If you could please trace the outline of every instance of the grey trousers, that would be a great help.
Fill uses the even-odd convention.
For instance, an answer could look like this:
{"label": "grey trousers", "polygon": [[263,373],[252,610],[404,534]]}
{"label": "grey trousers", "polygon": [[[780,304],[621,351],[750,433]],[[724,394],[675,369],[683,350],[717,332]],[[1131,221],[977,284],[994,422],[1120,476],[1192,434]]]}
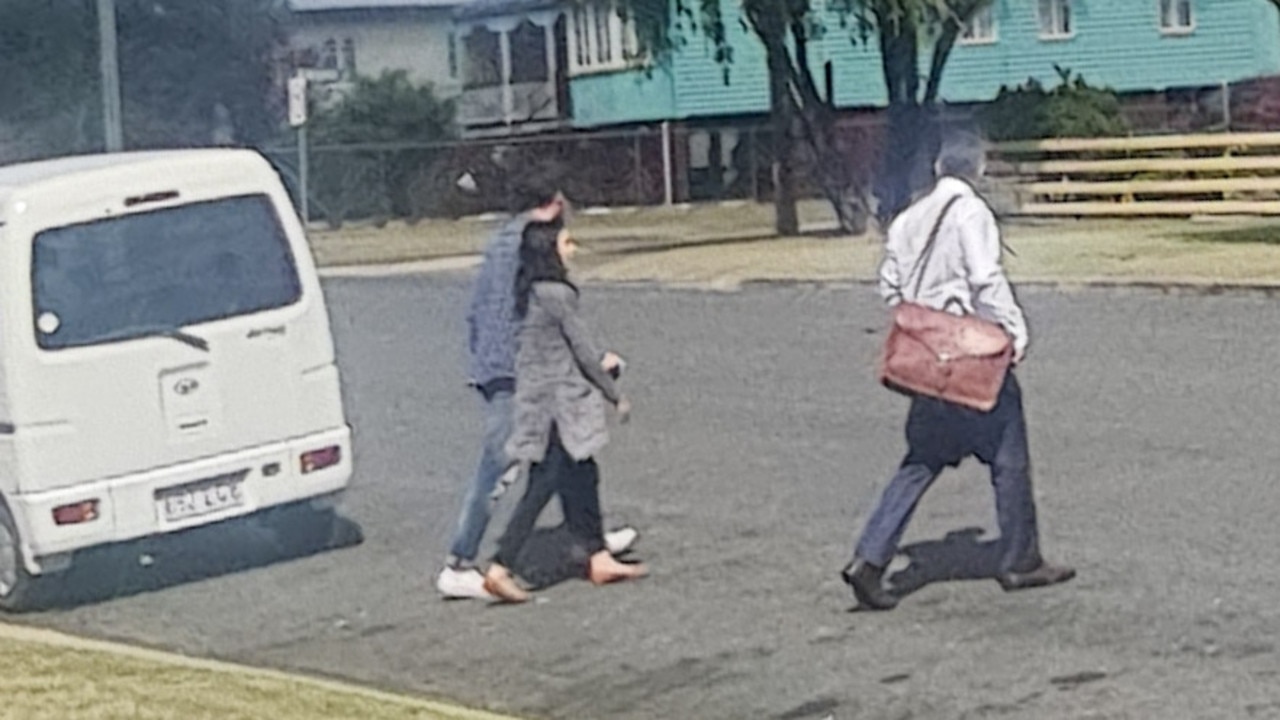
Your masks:
{"label": "grey trousers", "polygon": [[954,467],[972,454],[990,468],[1002,545],[1000,572],[1027,572],[1041,565],[1035,503],[1033,495],[1026,426],[1020,387],[1014,374],[1009,372],[995,408],[986,414],[933,398],[914,397],[906,424],[908,453],[868,521],[855,550],[856,556],[875,566],[884,567],[891,561],[920,499],[945,467]]}

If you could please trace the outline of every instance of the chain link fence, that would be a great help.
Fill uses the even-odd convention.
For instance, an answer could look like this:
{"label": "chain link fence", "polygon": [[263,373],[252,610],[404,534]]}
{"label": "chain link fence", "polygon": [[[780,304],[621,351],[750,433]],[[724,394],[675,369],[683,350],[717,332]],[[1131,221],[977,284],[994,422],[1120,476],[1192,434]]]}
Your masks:
{"label": "chain link fence", "polygon": [[[308,188],[309,222],[324,222],[335,228],[349,221],[383,223],[396,218],[412,223],[428,218],[452,218],[514,209],[507,187],[528,167],[551,168],[565,194],[578,206],[650,206],[674,203],[738,200],[767,202],[773,198],[774,135],[769,127],[756,121],[673,126],[655,125],[608,131],[568,133],[525,138],[473,139],[431,144],[375,144],[308,147]],[[882,125],[873,118],[843,118],[839,125],[841,161],[850,164],[864,180],[878,161]],[[301,195],[300,148],[275,146],[260,149],[283,174],[298,205]],[[820,197],[812,166],[817,161],[802,143],[797,143],[794,160],[800,197]]]}
{"label": "chain link fence", "polygon": [[[395,218],[413,222],[426,218],[451,218],[512,209],[509,187],[527,169],[552,167],[565,193],[582,206],[654,205],[666,202],[666,179],[662,135],[645,128],[635,131],[564,135],[526,139],[470,140],[431,144],[381,144],[308,147],[308,220],[326,222],[333,228],[352,220],[383,222]],[[283,174],[297,202],[301,195],[300,150],[296,147],[274,147],[261,150]]]}

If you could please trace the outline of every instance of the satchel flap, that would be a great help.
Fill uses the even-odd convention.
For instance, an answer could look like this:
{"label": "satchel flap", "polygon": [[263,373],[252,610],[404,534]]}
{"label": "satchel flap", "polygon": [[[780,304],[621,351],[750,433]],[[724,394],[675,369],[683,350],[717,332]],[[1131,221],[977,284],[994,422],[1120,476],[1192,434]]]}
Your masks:
{"label": "satchel flap", "polygon": [[938,358],[981,357],[997,356],[1007,351],[1011,343],[1008,334],[999,326],[971,315],[957,316],[914,303],[902,303],[895,307],[893,319],[900,331],[924,345]]}

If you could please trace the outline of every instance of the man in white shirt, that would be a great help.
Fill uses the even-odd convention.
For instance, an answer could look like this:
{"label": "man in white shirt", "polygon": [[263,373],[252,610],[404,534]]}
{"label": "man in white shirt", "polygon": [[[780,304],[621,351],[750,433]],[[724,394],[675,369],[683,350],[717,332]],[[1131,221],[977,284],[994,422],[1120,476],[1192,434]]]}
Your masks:
{"label": "man in white shirt", "polygon": [[[883,574],[921,497],[945,467],[954,467],[970,455],[990,467],[1003,548],[997,579],[1006,592],[1070,581],[1076,571],[1044,562],[1040,554],[1024,414],[1019,383],[1010,369],[994,409],[985,413],[921,395],[913,398],[906,426],[909,451],[866,525],[851,562],[841,574],[862,607],[888,611],[899,601],[883,584]],[[970,184],[985,171],[985,149],[979,137],[958,135],[945,142],[935,168],[939,180],[933,190],[902,212],[890,225],[880,275],[880,293],[890,306],[909,300],[957,314],[973,314],[1002,326],[1013,340],[1016,364],[1024,358],[1028,344],[1027,323],[1001,265],[1001,238],[993,212]],[[933,251],[924,267],[918,263],[935,225],[939,228]],[[918,296],[903,296],[913,292],[919,282]]]}

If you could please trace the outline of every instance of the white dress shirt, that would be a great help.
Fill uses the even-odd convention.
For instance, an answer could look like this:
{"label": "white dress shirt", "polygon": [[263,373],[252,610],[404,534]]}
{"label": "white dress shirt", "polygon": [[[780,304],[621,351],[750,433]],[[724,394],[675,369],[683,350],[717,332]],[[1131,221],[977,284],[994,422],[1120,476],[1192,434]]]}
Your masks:
{"label": "white dress shirt", "polygon": [[[934,190],[901,213],[890,225],[879,274],[880,294],[891,306],[906,300],[958,314],[972,314],[1000,325],[1011,335],[1016,352],[1023,355],[1029,342],[1026,321],[1001,264],[1002,245],[999,230],[992,210],[967,182],[953,177],[945,177],[939,180]],[[925,267],[912,274],[926,246],[930,233],[947,203],[954,197],[960,198],[950,208],[939,232],[933,252]],[[922,279],[918,297],[913,294],[920,275]]]}

